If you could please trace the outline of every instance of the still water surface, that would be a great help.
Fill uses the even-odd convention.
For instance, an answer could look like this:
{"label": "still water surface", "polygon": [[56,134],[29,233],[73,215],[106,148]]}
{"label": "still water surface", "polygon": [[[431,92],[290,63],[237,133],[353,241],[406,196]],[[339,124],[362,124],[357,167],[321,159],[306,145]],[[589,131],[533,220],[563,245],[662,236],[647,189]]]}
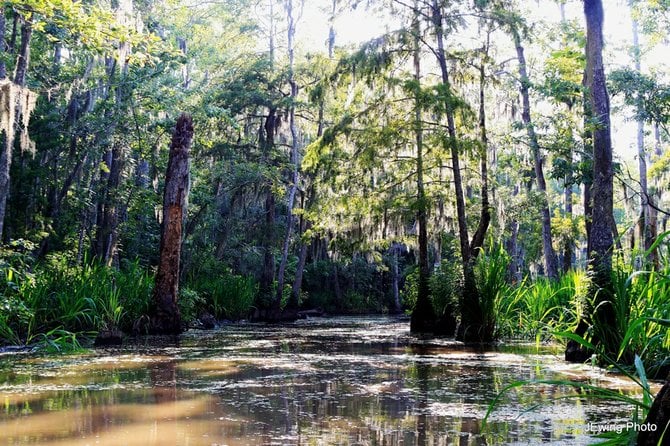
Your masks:
{"label": "still water surface", "polygon": [[189,331],[174,341],[145,339],[115,350],[97,350],[85,355],[52,357],[0,356],[0,445],[257,445],[382,445],[587,444],[594,441],[586,427],[587,423],[626,423],[632,410],[620,403],[591,401],[587,398],[560,398],[576,392],[568,387],[546,386],[519,388],[508,395],[484,431],[482,423],[488,404],[505,385],[520,379],[577,379],[627,392],[635,391],[629,382],[603,374],[590,366],[564,364],[558,349],[517,346],[481,351],[442,339],[420,338],[408,334],[408,322],[389,318],[335,318],[304,320],[292,325],[234,324],[215,331]]}

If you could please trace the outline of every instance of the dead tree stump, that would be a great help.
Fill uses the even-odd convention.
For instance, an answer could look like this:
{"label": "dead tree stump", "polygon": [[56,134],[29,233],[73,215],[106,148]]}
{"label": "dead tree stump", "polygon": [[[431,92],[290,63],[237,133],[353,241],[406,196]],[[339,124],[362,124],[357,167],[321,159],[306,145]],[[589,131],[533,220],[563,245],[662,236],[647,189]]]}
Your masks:
{"label": "dead tree stump", "polygon": [[179,334],[182,330],[180,313],[177,305],[183,220],[186,214],[187,199],[189,191],[189,152],[193,137],[193,129],[192,118],[187,114],[182,114],[178,120],[172,137],[165,183],[163,206],[163,217],[160,244],[160,259],[152,297],[153,303],[149,326],[149,333],[156,334]]}

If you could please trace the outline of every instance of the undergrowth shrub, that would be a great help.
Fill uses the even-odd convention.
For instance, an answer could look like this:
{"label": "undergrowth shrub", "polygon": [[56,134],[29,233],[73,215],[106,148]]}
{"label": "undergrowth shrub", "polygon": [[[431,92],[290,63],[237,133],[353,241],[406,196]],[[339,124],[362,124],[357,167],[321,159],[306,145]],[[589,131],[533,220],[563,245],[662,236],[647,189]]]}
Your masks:
{"label": "undergrowth shrub", "polygon": [[253,277],[237,275],[226,267],[214,274],[196,277],[189,281],[188,287],[204,298],[204,302],[208,305],[216,318],[221,319],[239,320],[248,317],[258,292],[258,284]]}

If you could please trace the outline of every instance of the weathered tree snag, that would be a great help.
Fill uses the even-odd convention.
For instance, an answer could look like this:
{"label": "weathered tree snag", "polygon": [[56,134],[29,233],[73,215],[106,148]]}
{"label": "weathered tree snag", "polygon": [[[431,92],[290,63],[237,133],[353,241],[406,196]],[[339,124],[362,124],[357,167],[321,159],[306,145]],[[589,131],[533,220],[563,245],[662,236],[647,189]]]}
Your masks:
{"label": "weathered tree snag", "polygon": [[33,30],[32,23],[32,19],[23,19],[23,23],[21,27],[21,44],[19,53],[17,57],[15,72],[15,77],[14,81],[17,85],[24,86],[26,85],[26,79],[30,58],[30,46]]}
{"label": "weathered tree snag", "polygon": [[647,416],[644,423],[650,426],[654,425],[656,429],[641,430],[638,435],[637,441],[637,445],[642,446],[652,446],[663,445],[667,446],[670,442],[670,376],[668,376],[664,385],[657,395]]}
{"label": "weathered tree snag", "polygon": [[177,121],[171,144],[165,186],[163,208],[163,217],[160,246],[160,260],[153,293],[153,309],[150,317],[149,332],[156,334],[177,334],[181,332],[181,321],[179,309],[177,304],[183,220],[185,216],[189,189],[189,152],[193,136],[193,129],[192,118],[186,114],[182,114]]}

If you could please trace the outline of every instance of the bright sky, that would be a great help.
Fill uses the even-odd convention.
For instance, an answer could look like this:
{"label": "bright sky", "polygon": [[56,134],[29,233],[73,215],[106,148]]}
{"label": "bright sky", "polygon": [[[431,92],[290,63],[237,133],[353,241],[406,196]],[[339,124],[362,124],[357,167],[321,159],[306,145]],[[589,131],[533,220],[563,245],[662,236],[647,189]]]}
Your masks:
{"label": "bright sky", "polygon": [[[631,20],[626,0],[604,0],[605,16],[604,28],[606,49],[605,59],[606,69],[612,69],[632,64],[627,48],[632,42]],[[354,44],[369,40],[384,33],[387,27],[398,28],[398,22],[392,18],[380,18],[378,14],[367,11],[364,5],[360,5],[356,10],[341,12],[335,20],[336,46]],[[298,25],[297,33],[303,49],[307,51],[325,51],[328,34],[328,19],[332,0],[305,0],[304,13]],[[615,153],[625,160],[632,161],[637,153],[635,134],[637,125],[633,122],[628,122],[622,117],[613,115],[613,140]],[[536,20],[557,23],[560,19],[560,9],[554,0],[524,0],[520,2]],[[566,7],[566,19],[576,19],[584,24],[582,0],[568,0]],[[643,68],[663,64],[663,54],[668,49],[665,47],[644,55]],[[652,144],[652,137],[648,136],[648,143]],[[644,37],[640,36],[643,43]]]}
{"label": "bright sky", "polygon": [[[343,46],[354,44],[370,40],[384,33],[387,22],[369,11],[362,5],[352,11],[345,11],[339,14],[335,20],[336,40],[336,45]],[[303,40],[303,44],[308,51],[326,50],[329,29],[328,18],[332,4],[332,0],[305,0],[305,7],[302,19],[298,25],[298,33],[308,37]]]}

